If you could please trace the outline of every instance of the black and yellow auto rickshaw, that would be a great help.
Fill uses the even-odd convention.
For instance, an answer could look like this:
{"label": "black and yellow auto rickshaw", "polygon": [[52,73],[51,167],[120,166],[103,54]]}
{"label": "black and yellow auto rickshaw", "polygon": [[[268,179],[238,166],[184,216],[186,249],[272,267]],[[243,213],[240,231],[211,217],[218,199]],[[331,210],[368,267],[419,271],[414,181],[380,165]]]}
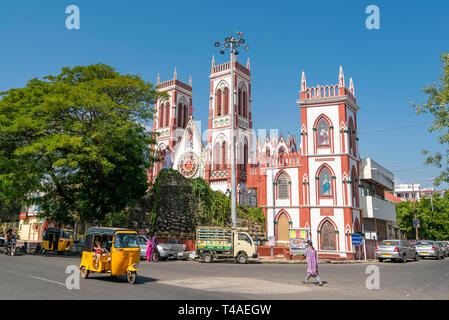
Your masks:
{"label": "black and yellow auto rickshaw", "polygon": [[43,236],[43,244],[41,252],[45,254],[51,252],[63,253],[68,256],[73,245],[73,237],[74,233],[73,230],[68,229],[56,228],[50,227],[45,230]]}
{"label": "black and yellow auto rickshaw", "polygon": [[90,273],[96,273],[109,275],[113,278],[117,276],[121,276],[126,275],[129,283],[134,284],[137,278],[138,265],[140,261],[140,250],[137,232],[132,230],[119,228],[91,228],[87,230],[80,266],[81,274],[83,279],[87,279]]}

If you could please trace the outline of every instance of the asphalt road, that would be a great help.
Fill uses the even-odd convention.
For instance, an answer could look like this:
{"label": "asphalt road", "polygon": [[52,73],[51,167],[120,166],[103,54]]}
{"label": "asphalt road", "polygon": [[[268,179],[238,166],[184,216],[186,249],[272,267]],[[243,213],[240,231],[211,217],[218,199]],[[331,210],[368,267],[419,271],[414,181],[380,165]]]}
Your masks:
{"label": "asphalt road", "polygon": [[307,266],[303,264],[251,264],[241,265],[233,263],[214,263],[208,264],[186,261],[164,261],[157,263],[141,262],[138,273],[139,277],[137,285],[129,285],[125,277],[113,280],[107,276],[93,274],[87,279],[80,279],[80,288],[69,290],[65,284],[67,276],[66,267],[70,265],[79,265],[80,257],[48,256],[36,255],[8,256],[0,255],[0,299],[70,299],[149,299],[203,300],[212,299],[226,300],[235,299],[412,299],[449,299],[449,258],[440,261],[424,260],[404,264],[395,262],[372,263],[379,268],[380,289],[366,289],[366,280],[370,275],[365,272],[369,264],[321,264],[319,268],[321,279],[326,282],[322,288],[314,285],[305,285],[301,283],[306,273]]}

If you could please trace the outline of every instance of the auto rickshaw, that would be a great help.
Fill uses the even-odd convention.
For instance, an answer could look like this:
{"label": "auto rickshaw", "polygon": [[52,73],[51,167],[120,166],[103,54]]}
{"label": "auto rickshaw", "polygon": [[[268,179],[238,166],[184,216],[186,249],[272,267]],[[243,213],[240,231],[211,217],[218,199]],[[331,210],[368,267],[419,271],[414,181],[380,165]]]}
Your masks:
{"label": "auto rickshaw", "polygon": [[126,275],[129,283],[134,284],[137,278],[138,265],[140,261],[140,250],[137,232],[129,229],[115,228],[89,228],[86,234],[81,262],[79,267],[81,271],[81,275],[83,279],[87,279],[90,273],[97,273],[109,275],[113,278],[120,276]]}
{"label": "auto rickshaw", "polygon": [[73,234],[74,234],[73,230],[68,229],[54,228],[49,228],[44,231],[43,238],[43,244],[41,252],[45,254],[45,253],[52,252],[63,253],[68,256],[73,245]]}

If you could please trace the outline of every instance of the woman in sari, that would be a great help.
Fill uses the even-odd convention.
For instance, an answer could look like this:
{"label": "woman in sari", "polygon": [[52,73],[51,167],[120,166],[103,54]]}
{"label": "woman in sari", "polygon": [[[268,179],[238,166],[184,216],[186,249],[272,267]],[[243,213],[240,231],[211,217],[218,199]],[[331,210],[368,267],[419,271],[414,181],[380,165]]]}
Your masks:
{"label": "woman in sari", "polygon": [[148,238],[147,243],[146,258],[148,262],[151,262],[152,248],[151,235],[149,235]]}
{"label": "woman in sari", "polygon": [[323,283],[320,278],[318,272],[318,264],[317,253],[313,246],[311,241],[309,240],[307,243],[307,248],[305,254],[308,266],[307,272],[307,276],[303,283],[308,284],[308,280],[312,277],[316,278],[317,280],[317,284],[322,287]]}

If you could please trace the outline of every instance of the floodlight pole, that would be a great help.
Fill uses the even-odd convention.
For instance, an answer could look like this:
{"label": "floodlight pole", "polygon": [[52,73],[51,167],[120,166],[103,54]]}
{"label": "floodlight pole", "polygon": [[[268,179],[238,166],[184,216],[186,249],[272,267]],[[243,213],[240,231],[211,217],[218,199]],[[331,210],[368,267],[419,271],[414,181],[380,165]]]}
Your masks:
{"label": "floodlight pole", "polygon": [[[234,63],[236,48],[237,47],[244,43],[244,39],[242,39],[242,33],[237,31],[239,38],[235,40],[234,36],[225,39],[223,46],[230,49],[230,56],[231,60],[230,62],[231,80],[230,89],[231,97],[230,101],[231,107],[231,150],[231,212],[232,227],[237,227],[237,208],[236,167],[235,144],[235,115],[234,96],[236,93],[234,87]],[[245,45],[244,49],[248,51],[248,46]],[[221,44],[217,42],[215,45],[218,46]],[[224,53],[224,50],[221,50],[221,53]]]}

